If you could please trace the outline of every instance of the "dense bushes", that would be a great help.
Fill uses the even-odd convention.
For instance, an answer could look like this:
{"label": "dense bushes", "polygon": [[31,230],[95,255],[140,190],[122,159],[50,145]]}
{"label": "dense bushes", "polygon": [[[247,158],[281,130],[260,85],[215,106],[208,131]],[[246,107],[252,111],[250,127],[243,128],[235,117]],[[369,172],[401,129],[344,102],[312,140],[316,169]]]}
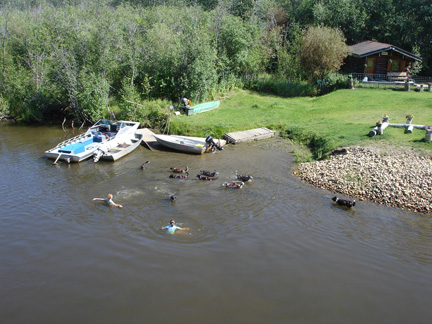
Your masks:
{"label": "dense bushes", "polygon": [[150,123],[164,124],[159,110],[148,109],[149,102],[160,99],[166,100],[165,115],[171,102],[176,103],[185,96],[196,102],[212,99],[220,93],[241,86],[241,76],[245,74],[256,74],[264,70],[269,53],[264,38],[267,26],[259,21],[245,21],[221,9],[206,12],[200,6],[182,6],[134,7],[122,4],[115,8],[103,1],[94,4],[89,1],[77,6],[63,6],[54,7],[42,2],[36,7],[29,6],[23,11],[5,6],[0,17],[1,39],[4,51],[0,52],[0,83],[2,110],[9,109],[9,113],[24,121],[43,120],[64,116],[79,121],[94,121],[115,111],[118,116]]}
{"label": "dense bushes", "polygon": [[286,97],[307,96],[315,96],[317,93],[317,87],[305,81],[292,81],[285,78],[279,77],[274,77],[268,76],[266,77],[262,77],[252,80],[247,83],[247,87],[252,90],[263,92],[271,93],[280,96]]}

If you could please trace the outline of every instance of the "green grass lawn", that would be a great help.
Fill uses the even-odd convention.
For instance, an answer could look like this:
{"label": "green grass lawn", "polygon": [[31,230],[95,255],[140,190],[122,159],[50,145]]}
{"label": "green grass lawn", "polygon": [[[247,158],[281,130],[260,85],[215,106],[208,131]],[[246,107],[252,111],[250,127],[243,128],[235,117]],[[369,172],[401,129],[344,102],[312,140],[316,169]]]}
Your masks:
{"label": "green grass lawn", "polygon": [[215,110],[191,116],[173,116],[171,123],[171,133],[196,136],[204,136],[211,135],[220,139],[224,133],[262,127],[278,130],[291,127],[296,127],[324,138],[330,143],[332,149],[340,146],[359,145],[373,143],[384,145],[392,145],[403,146],[432,152],[432,142],[423,142],[425,130],[414,129],[412,134],[405,134],[404,128],[388,127],[381,136],[369,137],[368,133],[375,126],[375,122],[385,114],[389,115],[391,123],[405,123],[407,114],[414,114],[413,124],[432,126],[432,92],[411,92],[376,89],[355,89],[353,90],[341,90],[319,97],[308,98],[303,97],[295,98],[285,98],[247,91],[238,91],[221,100],[221,106]]}

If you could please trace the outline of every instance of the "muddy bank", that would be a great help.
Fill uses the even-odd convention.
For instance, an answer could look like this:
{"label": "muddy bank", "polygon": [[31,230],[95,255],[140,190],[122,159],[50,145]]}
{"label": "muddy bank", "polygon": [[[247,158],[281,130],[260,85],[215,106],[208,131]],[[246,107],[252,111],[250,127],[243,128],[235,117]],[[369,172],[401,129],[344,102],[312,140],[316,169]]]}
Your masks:
{"label": "muddy bank", "polygon": [[317,187],[329,190],[353,198],[357,198],[361,200],[370,200],[378,203],[424,213],[432,213],[432,160],[430,156],[422,156],[413,152],[407,152],[397,149],[384,151],[376,148],[352,147],[334,151],[327,160],[299,164],[294,171],[299,178]]}

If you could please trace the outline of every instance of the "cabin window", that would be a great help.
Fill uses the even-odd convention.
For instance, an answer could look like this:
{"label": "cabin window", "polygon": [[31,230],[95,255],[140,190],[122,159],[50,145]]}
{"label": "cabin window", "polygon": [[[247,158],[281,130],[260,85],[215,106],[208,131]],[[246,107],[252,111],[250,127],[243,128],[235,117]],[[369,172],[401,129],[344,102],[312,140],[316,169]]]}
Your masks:
{"label": "cabin window", "polygon": [[373,67],[373,65],[374,61],[372,59],[368,59],[367,62],[367,67]]}
{"label": "cabin window", "polygon": [[398,60],[393,60],[391,63],[391,69],[389,70],[396,72],[400,71],[400,61]]}

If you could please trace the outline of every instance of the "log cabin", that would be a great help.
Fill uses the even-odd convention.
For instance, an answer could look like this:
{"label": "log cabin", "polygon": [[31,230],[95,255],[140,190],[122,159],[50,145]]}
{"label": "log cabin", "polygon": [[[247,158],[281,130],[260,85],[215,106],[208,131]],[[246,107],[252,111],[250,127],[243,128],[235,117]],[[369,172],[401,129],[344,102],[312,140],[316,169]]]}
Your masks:
{"label": "log cabin", "polygon": [[421,62],[422,58],[414,54],[390,44],[371,41],[366,41],[350,46],[351,52],[349,56],[345,60],[343,70],[349,73],[358,73],[371,78],[378,78],[390,81],[406,81],[409,77],[409,71],[414,62]]}

